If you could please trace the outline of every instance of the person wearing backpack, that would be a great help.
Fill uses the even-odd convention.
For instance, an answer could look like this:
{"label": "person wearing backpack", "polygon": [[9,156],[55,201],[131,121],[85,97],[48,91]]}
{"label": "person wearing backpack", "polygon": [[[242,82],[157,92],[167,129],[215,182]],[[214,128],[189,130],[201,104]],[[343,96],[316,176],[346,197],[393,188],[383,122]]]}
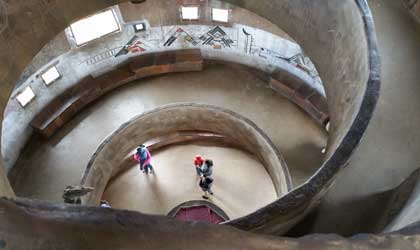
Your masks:
{"label": "person wearing backpack", "polygon": [[213,161],[209,159],[206,159],[204,163],[200,168],[201,175],[205,177],[211,177],[213,173]]}
{"label": "person wearing backpack", "polygon": [[134,158],[138,161],[140,166],[140,170],[147,174],[150,172],[152,175],[154,171],[153,168],[153,167],[151,164],[151,155],[149,151],[145,145],[140,145],[142,146],[138,147],[134,156]]}
{"label": "person wearing backpack", "polygon": [[204,196],[203,194],[202,198],[207,199],[209,199],[208,194],[213,195],[213,193],[211,189],[213,182],[214,181],[212,177],[208,176],[207,177],[203,176],[200,177],[199,185],[203,192],[204,192]]}

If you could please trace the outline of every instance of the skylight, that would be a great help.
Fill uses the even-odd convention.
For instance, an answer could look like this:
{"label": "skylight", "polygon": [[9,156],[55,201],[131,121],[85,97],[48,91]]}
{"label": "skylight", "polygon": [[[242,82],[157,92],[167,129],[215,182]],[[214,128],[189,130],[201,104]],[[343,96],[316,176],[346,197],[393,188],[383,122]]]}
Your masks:
{"label": "skylight", "polygon": [[56,67],[54,66],[53,66],[40,76],[46,85],[50,85],[51,84],[61,77],[61,76]]}
{"label": "skylight", "polygon": [[117,19],[112,9],[106,11],[102,12],[73,23],[70,27],[71,30],[77,45],[79,46],[87,43],[91,41],[99,38],[103,36],[120,30]]}
{"label": "skylight", "polygon": [[213,8],[212,11],[212,20],[214,21],[223,22],[227,23],[229,19],[229,10],[227,9],[223,9]]}
{"label": "skylight", "polygon": [[182,19],[187,20],[198,20],[199,16],[198,9],[198,7],[194,6],[190,7],[181,7],[181,11]]}
{"label": "skylight", "polygon": [[21,92],[16,96],[16,98],[22,107],[24,107],[28,105],[35,97],[35,94],[31,88],[31,87],[28,86]]}

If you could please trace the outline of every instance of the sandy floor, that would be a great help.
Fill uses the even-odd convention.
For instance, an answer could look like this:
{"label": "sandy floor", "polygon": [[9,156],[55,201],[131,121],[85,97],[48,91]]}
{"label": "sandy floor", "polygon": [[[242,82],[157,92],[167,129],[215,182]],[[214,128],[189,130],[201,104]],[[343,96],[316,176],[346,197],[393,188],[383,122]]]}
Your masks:
{"label": "sandy floor", "polygon": [[213,190],[214,196],[210,200],[217,205],[227,213],[230,218],[236,218],[247,214],[275,200],[276,194],[270,177],[258,160],[246,153],[236,149],[207,146],[184,145],[180,146],[172,146],[154,155],[152,164],[155,168],[155,175],[145,175],[135,166],[118,178],[107,187],[103,198],[109,201],[115,208],[134,210],[146,213],[165,215],[176,206],[184,202],[192,200],[200,200],[203,193],[198,186],[198,179],[192,162],[195,154],[201,154],[205,157],[212,159],[215,163],[213,176],[214,180]]}

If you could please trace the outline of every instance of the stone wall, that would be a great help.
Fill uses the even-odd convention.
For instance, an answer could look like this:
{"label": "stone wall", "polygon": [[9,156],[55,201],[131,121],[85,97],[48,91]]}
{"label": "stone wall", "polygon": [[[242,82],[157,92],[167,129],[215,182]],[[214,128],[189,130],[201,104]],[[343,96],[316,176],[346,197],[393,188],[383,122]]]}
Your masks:
{"label": "stone wall", "polygon": [[410,12],[410,13],[417,22],[420,23],[420,1],[418,0],[401,0],[403,1],[405,6]]}
{"label": "stone wall", "polygon": [[231,111],[221,108],[209,105],[188,103],[165,106],[148,112],[135,118],[123,125],[102,143],[92,157],[84,173],[81,185],[95,188],[95,190],[83,198],[83,204],[90,205],[98,205],[106,187],[116,170],[132,152],[137,146],[157,137],[166,134],[181,131],[188,131],[195,130],[216,133],[227,137],[239,144],[248,151],[252,151],[257,158],[261,161],[272,179],[274,186],[279,197],[289,192],[292,188],[291,178],[286,164],[281,155],[266,135],[251,121]]}

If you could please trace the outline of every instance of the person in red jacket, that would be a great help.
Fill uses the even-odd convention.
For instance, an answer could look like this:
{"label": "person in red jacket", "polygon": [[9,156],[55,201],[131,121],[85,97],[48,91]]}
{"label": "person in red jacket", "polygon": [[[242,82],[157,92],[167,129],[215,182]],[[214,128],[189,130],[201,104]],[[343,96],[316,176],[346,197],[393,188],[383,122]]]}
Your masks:
{"label": "person in red jacket", "polygon": [[204,163],[204,158],[200,155],[196,155],[194,161],[194,165],[196,170],[197,176],[201,176],[202,172],[201,174],[201,168]]}

